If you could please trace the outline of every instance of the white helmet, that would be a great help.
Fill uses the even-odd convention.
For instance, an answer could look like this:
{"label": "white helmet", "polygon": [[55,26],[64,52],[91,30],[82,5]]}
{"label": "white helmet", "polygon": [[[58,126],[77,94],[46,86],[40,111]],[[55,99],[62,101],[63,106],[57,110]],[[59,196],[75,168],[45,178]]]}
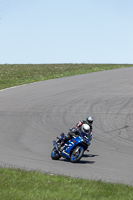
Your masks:
{"label": "white helmet", "polygon": [[81,131],[84,132],[89,133],[90,129],[90,126],[87,124],[83,124],[81,128]]}

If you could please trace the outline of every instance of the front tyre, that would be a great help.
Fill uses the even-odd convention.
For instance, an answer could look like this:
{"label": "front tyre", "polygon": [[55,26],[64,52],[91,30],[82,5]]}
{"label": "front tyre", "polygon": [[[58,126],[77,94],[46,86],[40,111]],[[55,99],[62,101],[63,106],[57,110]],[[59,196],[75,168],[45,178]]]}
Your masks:
{"label": "front tyre", "polygon": [[70,160],[72,163],[76,163],[77,162],[82,158],[84,151],[85,150],[81,147],[77,146],[73,151],[71,155]]}
{"label": "front tyre", "polygon": [[53,149],[51,153],[51,158],[54,160],[59,160],[61,156],[60,155],[58,151],[54,148]]}

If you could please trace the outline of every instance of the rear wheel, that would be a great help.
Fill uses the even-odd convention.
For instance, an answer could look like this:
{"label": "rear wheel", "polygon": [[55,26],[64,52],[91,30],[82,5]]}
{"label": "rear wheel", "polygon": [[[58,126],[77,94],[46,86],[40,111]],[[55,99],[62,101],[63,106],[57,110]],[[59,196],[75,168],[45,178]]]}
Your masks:
{"label": "rear wheel", "polygon": [[53,149],[51,153],[51,158],[54,160],[59,160],[61,156],[60,155],[58,151],[54,148]]}
{"label": "rear wheel", "polygon": [[83,155],[84,151],[85,150],[81,147],[77,146],[73,151],[71,155],[70,160],[72,163],[75,163],[79,161]]}

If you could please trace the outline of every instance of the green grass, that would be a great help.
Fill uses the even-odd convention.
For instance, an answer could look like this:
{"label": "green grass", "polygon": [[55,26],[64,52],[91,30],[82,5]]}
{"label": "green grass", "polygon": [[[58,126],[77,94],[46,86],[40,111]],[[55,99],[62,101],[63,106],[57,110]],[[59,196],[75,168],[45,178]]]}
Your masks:
{"label": "green grass", "polygon": [[[116,184],[105,183],[101,181],[95,181],[79,179],[56,175],[45,174],[34,171],[25,171],[18,169],[12,169],[0,168],[0,200],[48,200],[73,200],[111,200],[133,200],[133,187],[128,185]],[[0,89],[2,89],[14,86],[40,81],[57,78],[87,73],[106,70],[118,68],[133,67],[133,65],[105,64],[54,64],[48,65],[44,64],[36,65],[29,64],[25,65],[16,65],[18,64],[11,65],[5,64],[7,65],[0,65]]]}
{"label": "green grass", "polygon": [[129,67],[133,67],[133,63],[132,65],[126,64],[78,64],[25,64],[27,65],[19,64],[14,64],[10,65],[6,64],[4,65],[0,65],[0,89],[2,89],[6,88],[20,85],[30,83],[52,79],[69,76],[99,71],[107,70],[111,69]]}
{"label": "green grass", "polygon": [[95,181],[80,179],[72,178],[65,176],[45,174],[39,172],[33,171],[28,172],[23,170],[17,169],[6,169],[0,168],[0,200],[37,200],[46,200],[44,199],[53,200],[79,200],[107,200],[133,200],[133,187],[125,185],[119,184],[112,184],[106,183],[99,181]]}

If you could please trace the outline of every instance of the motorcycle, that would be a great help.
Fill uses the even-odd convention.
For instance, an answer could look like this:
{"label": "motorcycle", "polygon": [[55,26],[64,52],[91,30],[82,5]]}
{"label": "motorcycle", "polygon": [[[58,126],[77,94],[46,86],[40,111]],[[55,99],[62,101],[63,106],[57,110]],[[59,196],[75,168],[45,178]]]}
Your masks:
{"label": "motorcycle", "polygon": [[[81,132],[79,136],[73,136],[70,140],[66,142],[62,150],[60,150],[59,145],[59,143],[54,140],[53,143],[54,148],[53,149],[51,153],[51,158],[54,160],[58,160],[62,157],[68,159],[70,159],[71,162],[74,163],[78,162],[82,157],[84,153],[88,148],[88,147],[90,144],[91,138],[92,140],[91,134],[85,133],[86,132]],[[63,134],[60,134],[60,141],[62,141],[65,136],[64,132]],[[58,136],[57,139],[59,139]]]}

